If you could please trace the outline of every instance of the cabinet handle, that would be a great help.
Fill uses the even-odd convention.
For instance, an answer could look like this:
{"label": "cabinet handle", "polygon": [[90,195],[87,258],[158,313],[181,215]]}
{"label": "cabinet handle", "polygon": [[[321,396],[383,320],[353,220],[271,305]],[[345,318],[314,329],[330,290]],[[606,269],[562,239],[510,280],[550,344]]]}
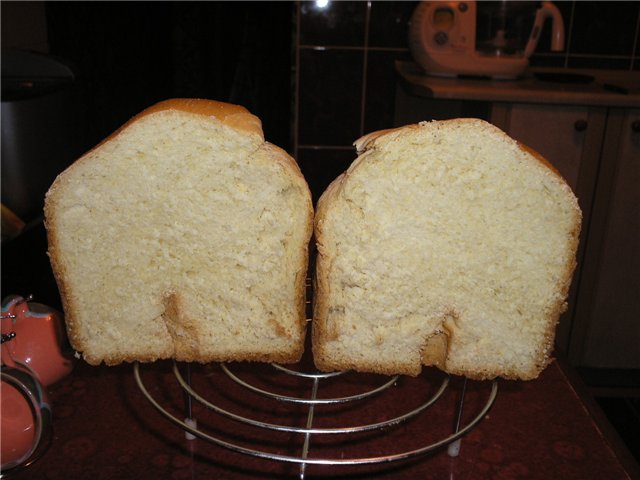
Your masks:
{"label": "cabinet handle", "polygon": [[587,129],[588,123],[586,120],[580,119],[581,120],[576,120],[574,124],[574,128],[576,131],[581,132],[585,131]]}
{"label": "cabinet handle", "polygon": [[634,133],[636,133],[640,132],[640,120],[636,120],[632,122],[631,127],[631,128]]}

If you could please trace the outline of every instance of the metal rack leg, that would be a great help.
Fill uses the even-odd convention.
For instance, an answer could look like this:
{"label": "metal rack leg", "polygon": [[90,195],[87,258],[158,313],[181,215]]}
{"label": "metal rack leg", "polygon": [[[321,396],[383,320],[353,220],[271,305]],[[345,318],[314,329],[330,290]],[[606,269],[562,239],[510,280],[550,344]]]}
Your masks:
{"label": "metal rack leg", "polygon": [[[197,421],[193,418],[192,403],[192,399],[190,395],[185,391],[185,405],[186,415],[185,422],[189,427],[197,428]],[[187,362],[186,373],[186,381],[188,386],[191,387],[191,364]],[[188,440],[194,440],[196,437],[188,431],[185,431],[185,438]]]}
{"label": "metal rack leg", "polygon": [[[464,378],[460,397],[457,408],[455,427],[454,433],[458,433],[460,429],[463,408],[467,385],[467,378]],[[453,442],[448,445],[447,451],[450,457],[454,457],[458,456],[460,451],[461,443],[461,438]]]}
{"label": "metal rack leg", "polygon": [[[305,435],[301,459],[307,459],[308,455],[310,440],[310,435],[311,435],[308,431]],[[306,428],[308,429],[312,428],[315,406],[312,402],[309,407],[306,425]],[[316,401],[319,382],[319,378],[314,378],[311,399]],[[300,468],[300,472],[299,479],[304,480],[305,476],[306,467],[306,463],[301,463]]]}

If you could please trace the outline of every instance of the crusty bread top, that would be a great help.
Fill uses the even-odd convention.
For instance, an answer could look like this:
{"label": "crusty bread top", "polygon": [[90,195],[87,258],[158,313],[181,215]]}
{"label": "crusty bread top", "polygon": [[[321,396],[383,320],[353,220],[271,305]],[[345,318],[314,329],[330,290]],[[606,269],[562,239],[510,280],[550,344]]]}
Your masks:
{"label": "crusty bread top", "polygon": [[[375,131],[362,136],[353,143],[356,148],[358,155],[363,154],[366,150],[375,148],[377,144],[393,141],[394,138],[409,129],[417,129],[429,122],[424,121],[417,124],[408,125],[400,127]],[[526,145],[516,141],[520,148],[530,154],[547,167],[551,171],[564,180],[559,171],[545,158],[538,152]],[[503,134],[498,128],[486,122],[471,118],[459,118],[446,121],[450,124],[472,123],[496,130]]]}
{"label": "crusty bread top", "polygon": [[166,111],[180,111],[214,118],[223,124],[242,132],[255,136],[263,143],[264,135],[261,120],[242,106],[213,100],[192,98],[174,98],[158,102],[134,116],[112,133],[106,137],[82,157],[78,161],[91,152],[112,139],[124,130],[145,116]]}
{"label": "crusty bread top", "polygon": [[264,138],[261,121],[258,117],[252,114],[245,108],[238,105],[217,101],[204,99],[182,98],[176,98],[159,102],[146,109],[134,117],[121,128],[123,128],[142,117],[147,115],[166,110],[177,110],[207,116],[212,116],[216,118],[224,124],[239,130],[243,130],[249,133],[259,135],[263,141]]}

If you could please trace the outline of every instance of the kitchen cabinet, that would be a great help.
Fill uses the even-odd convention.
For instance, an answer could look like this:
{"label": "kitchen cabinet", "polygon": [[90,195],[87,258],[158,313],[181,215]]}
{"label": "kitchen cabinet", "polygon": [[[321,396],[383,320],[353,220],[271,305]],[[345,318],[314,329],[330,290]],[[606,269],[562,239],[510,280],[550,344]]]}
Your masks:
{"label": "kitchen cabinet", "polygon": [[[406,64],[395,65],[401,79],[396,96],[396,123],[400,125],[419,120],[451,118],[464,115],[470,108],[485,115],[471,115],[488,120],[516,139],[542,154],[563,176],[576,194],[583,213],[583,221],[577,266],[568,301],[570,307],[561,318],[557,333],[557,345],[565,351],[572,365],[584,367],[628,369],[640,369],[640,187],[640,94],[616,95],[599,87],[603,82],[596,81],[592,84],[575,86],[536,81],[532,78],[508,82],[434,78],[425,76]],[[640,83],[640,77],[634,71],[631,83]]]}
{"label": "kitchen cabinet", "polygon": [[593,206],[585,254],[586,260],[581,277],[580,296],[575,314],[574,329],[569,347],[572,362],[583,366],[606,368],[640,368],[640,109],[611,109],[608,115],[598,180],[594,193]]}

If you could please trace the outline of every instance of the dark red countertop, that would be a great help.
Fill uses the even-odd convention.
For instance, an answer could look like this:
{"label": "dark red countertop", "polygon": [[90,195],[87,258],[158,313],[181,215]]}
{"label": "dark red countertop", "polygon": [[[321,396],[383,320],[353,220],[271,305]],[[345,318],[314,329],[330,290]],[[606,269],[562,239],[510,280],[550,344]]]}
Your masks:
{"label": "dark red countertop", "polygon": [[[83,479],[207,479],[300,478],[300,470],[305,467],[304,478],[342,478],[443,479],[632,479],[635,474],[618,451],[615,443],[595,420],[589,406],[569,379],[569,371],[554,361],[537,380],[528,382],[498,381],[498,396],[486,417],[463,438],[459,456],[449,456],[445,447],[409,460],[382,464],[347,466],[305,465],[249,456],[202,440],[187,440],[185,432],[161,415],[144,396],[135,380],[133,365],[92,367],[79,361],[72,375],[48,389],[54,417],[54,431],[48,448],[39,460],[8,478],[64,480]],[[379,431],[345,435],[311,435],[309,458],[368,458],[420,448],[452,433],[463,379],[452,377],[444,395],[417,418]],[[436,390],[445,376],[428,368],[419,378],[401,378],[384,392],[368,400],[345,404],[315,407],[314,426],[331,427],[381,421],[416,407]],[[193,388],[218,406],[265,422],[306,425],[308,407],[264,398],[231,381],[219,365],[190,366]],[[229,420],[194,403],[192,412],[202,430],[240,447],[255,448],[281,455],[299,457],[305,435],[299,433],[268,431]],[[181,418],[186,414],[185,397],[173,375],[171,362],[159,362],[139,368],[144,386],[161,405]],[[309,397],[313,380],[288,377],[267,365],[243,364],[231,366],[235,373],[251,384],[286,395]],[[386,377],[350,374],[335,379],[321,380],[317,396],[323,398],[353,394],[384,382]],[[488,397],[492,382],[468,382],[462,425],[478,413]],[[187,366],[178,365],[185,376]]]}

